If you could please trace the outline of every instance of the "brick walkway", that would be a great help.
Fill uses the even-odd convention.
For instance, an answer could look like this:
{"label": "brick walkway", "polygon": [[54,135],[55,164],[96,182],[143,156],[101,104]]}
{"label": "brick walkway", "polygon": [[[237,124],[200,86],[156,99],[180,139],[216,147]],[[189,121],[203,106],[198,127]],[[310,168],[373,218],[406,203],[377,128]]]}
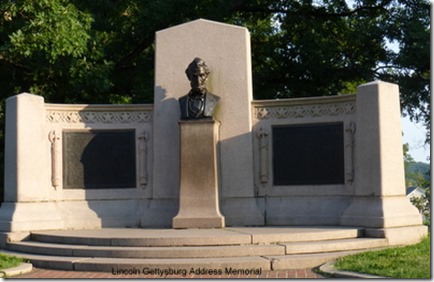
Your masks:
{"label": "brick walkway", "polygon": [[186,274],[185,276],[179,275],[169,275],[165,276],[140,274],[122,275],[116,275],[109,272],[92,272],[70,271],[52,270],[33,268],[32,272],[12,277],[11,278],[25,279],[28,278],[47,278],[68,279],[72,278],[77,279],[87,279],[110,278],[143,278],[147,279],[152,278],[200,278],[204,279],[219,278],[242,278],[246,279],[251,278],[261,278],[263,279],[270,278],[325,278],[324,277],[316,273],[311,269],[285,270],[265,271],[258,275],[233,275],[229,274],[225,275],[202,275]]}

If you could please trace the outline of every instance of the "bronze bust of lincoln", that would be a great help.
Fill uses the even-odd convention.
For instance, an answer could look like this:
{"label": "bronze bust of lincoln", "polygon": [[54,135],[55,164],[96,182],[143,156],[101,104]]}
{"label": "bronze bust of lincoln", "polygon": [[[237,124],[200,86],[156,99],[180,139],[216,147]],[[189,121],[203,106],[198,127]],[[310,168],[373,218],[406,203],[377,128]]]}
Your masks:
{"label": "bronze bust of lincoln", "polygon": [[213,119],[215,109],[219,101],[219,97],[209,92],[206,88],[206,82],[210,72],[209,69],[203,60],[199,58],[195,58],[189,65],[185,71],[188,79],[190,80],[191,89],[188,94],[179,98],[179,103],[181,114],[181,120],[202,119]]}

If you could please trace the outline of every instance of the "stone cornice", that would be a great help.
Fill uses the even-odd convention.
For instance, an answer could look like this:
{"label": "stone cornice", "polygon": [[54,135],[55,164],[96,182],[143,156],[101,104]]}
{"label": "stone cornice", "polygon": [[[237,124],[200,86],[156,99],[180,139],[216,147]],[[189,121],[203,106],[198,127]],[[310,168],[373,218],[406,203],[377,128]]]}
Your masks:
{"label": "stone cornice", "polygon": [[45,104],[46,114],[46,119],[48,123],[66,123],[70,124],[79,123],[88,123],[95,124],[93,123],[114,124],[119,123],[123,124],[134,123],[147,123],[152,121],[152,117],[153,105],[147,104],[137,104],[115,105],[88,105],[84,104],[78,105],[52,104]]}
{"label": "stone cornice", "polygon": [[356,107],[356,95],[343,95],[341,96],[331,96],[317,97],[301,98],[287,99],[265,100],[257,100],[252,102],[254,118],[259,119],[273,119],[296,118],[313,117],[349,115],[355,113]]}

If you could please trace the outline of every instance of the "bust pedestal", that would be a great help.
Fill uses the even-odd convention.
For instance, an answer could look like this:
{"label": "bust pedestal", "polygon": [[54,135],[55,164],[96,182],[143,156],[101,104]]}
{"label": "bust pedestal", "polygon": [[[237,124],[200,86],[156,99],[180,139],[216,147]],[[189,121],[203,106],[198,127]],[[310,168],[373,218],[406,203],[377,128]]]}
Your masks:
{"label": "bust pedestal", "polygon": [[183,120],[179,122],[180,134],[180,179],[179,212],[173,219],[172,224],[173,228],[221,228],[225,226],[225,221],[219,210],[218,191],[217,152],[218,131],[220,123],[214,120]]}

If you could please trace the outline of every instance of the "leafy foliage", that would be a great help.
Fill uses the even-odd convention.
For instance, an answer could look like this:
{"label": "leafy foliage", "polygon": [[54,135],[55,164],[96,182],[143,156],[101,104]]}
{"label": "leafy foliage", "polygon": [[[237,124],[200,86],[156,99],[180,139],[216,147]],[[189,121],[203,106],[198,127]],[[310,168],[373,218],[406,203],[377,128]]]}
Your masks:
{"label": "leafy foliage", "polygon": [[[412,118],[428,122],[429,110],[429,3],[425,0],[361,0],[350,2],[338,0],[261,0],[249,1],[171,0],[167,1],[111,0],[70,0],[18,1],[8,0],[0,3],[3,18],[0,22],[0,48],[1,76],[8,77],[6,97],[25,90],[42,95],[52,102],[152,102],[153,91],[154,39],[156,31],[199,18],[205,18],[245,26],[251,30],[254,84],[254,94],[257,99],[263,99],[344,94],[355,91],[357,85],[376,79],[381,79],[401,84],[403,107]],[[386,42],[394,42],[399,48],[398,52],[392,51]]]}
{"label": "leafy foliage", "polygon": [[414,186],[422,188],[426,188],[430,186],[431,179],[430,178],[430,165],[425,163],[419,162],[409,162],[406,170],[407,186]]}
{"label": "leafy foliage", "polygon": [[26,261],[26,260],[21,258],[9,255],[4,254],[0,254],[0,269],[5,269],[9,268],[16,267],[21,264],[21,263]]}
{"label": "leafy foliage", "polygon": [[247,24],[252,33],[253,67],[255,98],[266,98],[312,96],[343,94],[356,91],[356,85],[378,79],[400,84],[401,89],[402,107],[413,120],[425,122],[428,127],[430,123],[429,100],[429,76],[430,72],[429,59],[429,26],[430,22],[428,1],[381,0],[355,1],[349,6],[349,1],[331,0],[314,1],[306,0],[283,0],[279,1],[247,1],[238,9],[234,23]]}
{"label": "leafy foliage", "polygon": [[1,87],[3,91],[3,99],[11,95],[23,92],[31,92],[37,94],[42,94],[50,100],[63,100],[62,96],[72,95],[66,91],[70,68],[84,57],[88,50],[87,44],[90,38],[89,33],[92,19],[90,15],[80,11],[67,0],[39,1],[25,0],[27,1],[0,1],[0,9],[3,13],[3,18],[0,18],[0,68],[0,74],[2,78]]}
{"label": "leafy foliage", "polygon": [[[430,122],[429,53],[429,27],[430,19],[428,0],[358,0],[354,1],[328,0],[149,0],[92,0],[5,0],[0,2],[0,98],[2,104],[7,97],[23,92],[28,92],[44,96],[47,102],[70,103],[148,103],[153,101],[155,35],[156,31],[199,18],[246,26],[251,32],[254,95],[256,99],[266,99],[344,94],[356,91],[357,85],[377,79],[398,83],[401,88],[402,107],[412,119],[422,121],[429,127]],[[389,48],[387,42],[394,42],[397,50]],[[4,122],[2,110],[0,120]]]}

